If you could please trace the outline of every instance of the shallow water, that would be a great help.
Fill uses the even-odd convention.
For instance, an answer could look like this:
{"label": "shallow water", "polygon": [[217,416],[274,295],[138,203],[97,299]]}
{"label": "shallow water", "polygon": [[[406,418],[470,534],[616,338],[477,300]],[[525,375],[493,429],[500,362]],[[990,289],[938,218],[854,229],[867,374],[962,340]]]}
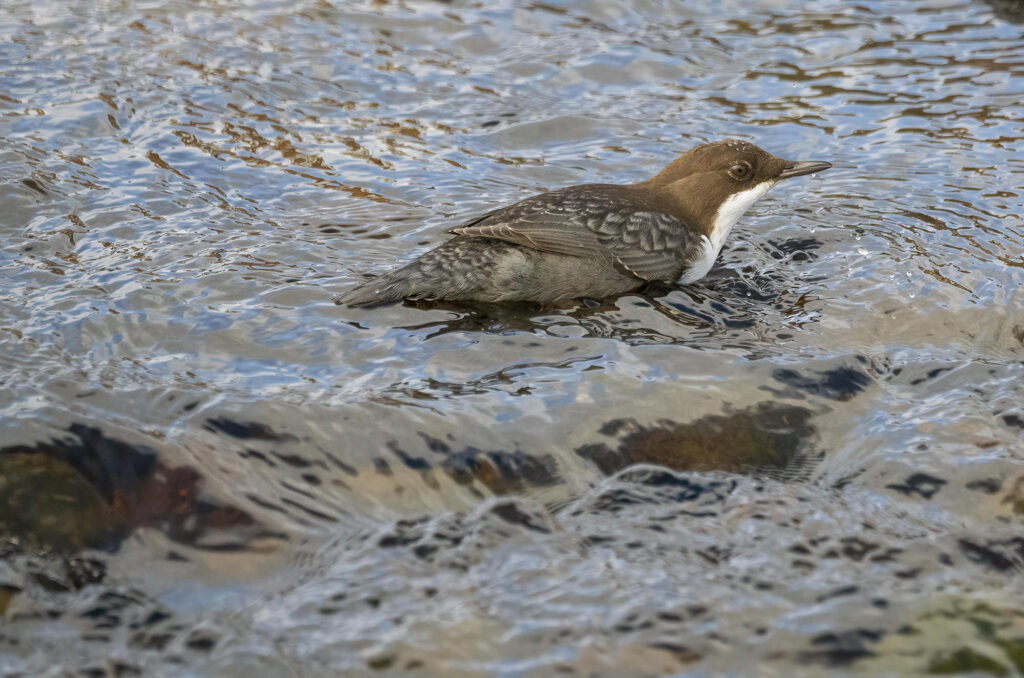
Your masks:
{"label": "shallow water", "polygon": [[[429,675],[640,675],[676,672],[781,674],[1024,673],[1024,156],[1024,9],[1016,2],[719,3],[663,2],[72,3],[11,1],[0,21],[0,443],[0,529],[7,537],[0,562],[0,670],[6,675],[326,675],[394,672]],[[742,219],[711,275],[699,284],[553,308],[404,305],[362,311],[334,306],[330,297],[438,243],[452,222],[550,187],[645,179],[693,144],[728,137],[746,138],[785,158],[831,160],[833,170],[780,185]]]}

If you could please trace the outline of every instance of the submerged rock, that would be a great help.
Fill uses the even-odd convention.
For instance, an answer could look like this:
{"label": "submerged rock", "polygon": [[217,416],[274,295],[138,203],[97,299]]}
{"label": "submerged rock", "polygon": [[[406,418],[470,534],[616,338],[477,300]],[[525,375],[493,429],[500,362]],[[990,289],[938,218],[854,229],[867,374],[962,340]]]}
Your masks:
{"label": "submerged rock", "polygon": [[800,407],[763,402],[746,409],[705,416],[688,423],[661,420],[649,425],[643,425],[632,419],[618,419],[610,421],[601,428],[600,433],[615,440],[614,447],[604,442],[587,444],[576,449],[576,454],[593,462],[607,475],[635,464],[654,464],[677,470],[718,470],[740,472],[761,471],[789,477],[803,473],[818,457],[812,446],[817,432],[811,423],[812,411]]}
{"label": "submerged rock", "polygon": [[68,428],[68,436],[28,445],[18,445],[0,448],[0,533],[32,547],[67,553],[89,548],[113,551],[135,530],[142,527],[157,528],[173,541],[200,548],[238,549],[255,536],[268,534],[250,513],[222,502],[203,491],[204,478],[193,468],[163,464],[155,450],[107,436],[101,429],[75,423]]}

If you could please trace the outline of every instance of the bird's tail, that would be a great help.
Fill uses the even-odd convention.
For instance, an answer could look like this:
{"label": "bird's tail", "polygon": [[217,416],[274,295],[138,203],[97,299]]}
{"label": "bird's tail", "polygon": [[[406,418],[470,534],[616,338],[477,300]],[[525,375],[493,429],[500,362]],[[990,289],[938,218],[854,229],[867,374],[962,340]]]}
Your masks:
{"label": "bird's tail", "polygon": [[409,271],[403,268],[371,279],[333,298],[335,304],[364,307],[393,303],[414,295],[416,289]]}
{"label": "bird's tail", "polygon": [[495,271],[502,260],[512,256],[522,258],[517,245],[487,238],[456,237],[398,269],[367,281],[335,298],[335,303],[353,306],[372,306],[396,302],[403,299],[416,300],[462,300],[487,298],[498,299],[501,290],[495,291]]}

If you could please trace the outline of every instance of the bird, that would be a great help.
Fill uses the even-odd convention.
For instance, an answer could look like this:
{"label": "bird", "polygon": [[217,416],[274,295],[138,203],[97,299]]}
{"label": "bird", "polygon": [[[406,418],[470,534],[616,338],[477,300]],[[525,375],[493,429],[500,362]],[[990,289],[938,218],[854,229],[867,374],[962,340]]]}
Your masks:
{"label": "bird", "polygon": [[634,184],[584,184],[548,191],[475,217],[446,231],[454,237],[400,268],[371,279],[334,298],[335,303],[351,306],[374,306],[406,300],[473,302],[534,302],[544,305],[575,298],[599,300],[632,292],[652,282],[688,284],[702,279],[711,269],[736,221],[759,199],[780,181],[825,170],[833,165],[823,161],[786,161],[745,140],[731,139],[698,145],[682,154],[652,178]]}

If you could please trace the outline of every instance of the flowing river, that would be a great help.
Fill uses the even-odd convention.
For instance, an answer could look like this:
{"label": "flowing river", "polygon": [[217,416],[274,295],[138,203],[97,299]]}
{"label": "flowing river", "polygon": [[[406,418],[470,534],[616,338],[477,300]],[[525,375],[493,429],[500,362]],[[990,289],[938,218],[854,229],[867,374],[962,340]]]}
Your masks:
{"label": "flowing river", "polygon": [[[764,2],[637,0],[527,1],[5,0],[0,29],[0,674],[7,676],[536,676],[954,674],[1022,675],[1024,670],[1024,3],[1002,0]],[[832,161],[833,170],[780,184],[739,222],[710,276],[696,284],[546,307],[408,303],[366,310],[336,306],[331,297],[442,242],[452,224],[535,193],[577,183],[642,181],[698,142],[742,137],[783,158]]]}

